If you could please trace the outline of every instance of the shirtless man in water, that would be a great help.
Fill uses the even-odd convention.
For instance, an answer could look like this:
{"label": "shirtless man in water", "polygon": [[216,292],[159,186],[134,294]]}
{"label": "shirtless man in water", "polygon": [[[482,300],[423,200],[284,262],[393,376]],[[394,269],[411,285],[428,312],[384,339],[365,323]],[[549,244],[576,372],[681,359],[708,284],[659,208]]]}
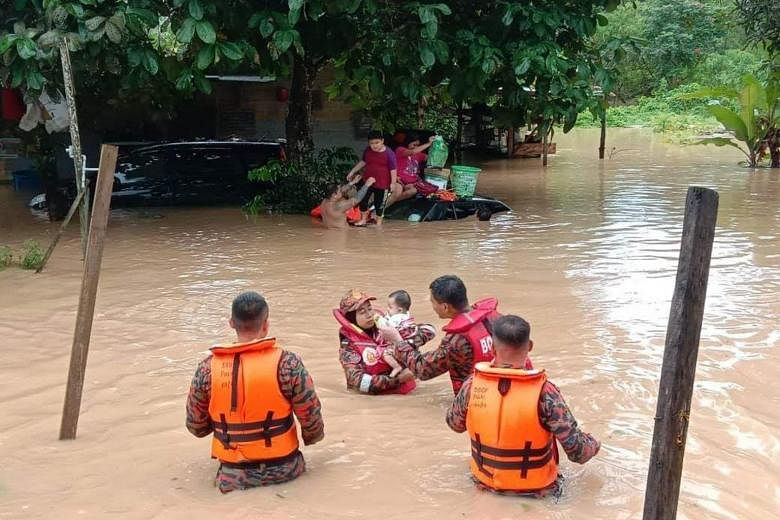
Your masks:
{"label": "shirtless man in water", "polygon": [[[322,201],[321,206],[321,218],[326,227],[331,228],[346,228],[348,225],[346,213],[361,201],[375,181],[373,178],[368,178],[360,190],[354,196],[349,197],[347,193],[352,187],[352,183],[342,186],[334,186],[330,196]],[[356,181],[360,180],[357,177]]]}

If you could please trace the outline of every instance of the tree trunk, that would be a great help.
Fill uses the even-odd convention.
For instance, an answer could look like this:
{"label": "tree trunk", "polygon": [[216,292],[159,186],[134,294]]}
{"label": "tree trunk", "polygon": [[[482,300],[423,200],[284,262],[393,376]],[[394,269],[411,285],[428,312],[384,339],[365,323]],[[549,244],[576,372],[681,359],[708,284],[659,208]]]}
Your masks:
{"label": "tree trunk", "polygon": [[463,130],[464,121],[463,114],[463,103],[459,102],[457,110],[457,129],[456,136],[455,153],[455,157],[457,161],[462,161],[462,152]]}
{"label": "tree trunk", "polygon": [[770,157],[771,161],[770,168],[780,168],[780,128],[777,128],[770,133],[767,140],[768,144]]}
{"label": "tree trunk", "polygon": [[314,148],[313,135],[312,109],[313,87],[318,70],[317,66],[306,59],[296,54],[294,58],[289,101],[286,121],[287,155],[291,158],[300,157]]}
{"label": "tree trunk", "polygon": [[606,110],[601,116],[601,129],[600,138],[599,155],[599,159],[604,159],[605,153],[606,128]]}
{"label": "tree trunk", "polygon": [[417,112],[417,129],[419,130],[423,129],[424,125],[425,106],[424,99],[422,98],[418,101]]}
{"label": "tree trunk", "polygon": [[543,122],[542,149],[542,164],[545,168],[548,164],[548,153],[547,149],[548,145],[548,139],[550,127],[547,127],[547,122]]}

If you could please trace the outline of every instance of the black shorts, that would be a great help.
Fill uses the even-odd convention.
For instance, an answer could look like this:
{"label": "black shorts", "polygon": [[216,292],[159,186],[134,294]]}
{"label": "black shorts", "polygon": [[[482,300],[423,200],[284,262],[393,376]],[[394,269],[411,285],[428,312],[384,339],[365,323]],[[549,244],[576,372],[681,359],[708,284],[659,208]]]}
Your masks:
{"label": "black shorts", "polygon": [[375,209],[375,213],[380,216],[384,213],[385,195],[387,190],[371,187],[364,198],[360,201],[359,208],[362,212],[366,212],[369,209],[371,200],[373,197],[373,204]]}

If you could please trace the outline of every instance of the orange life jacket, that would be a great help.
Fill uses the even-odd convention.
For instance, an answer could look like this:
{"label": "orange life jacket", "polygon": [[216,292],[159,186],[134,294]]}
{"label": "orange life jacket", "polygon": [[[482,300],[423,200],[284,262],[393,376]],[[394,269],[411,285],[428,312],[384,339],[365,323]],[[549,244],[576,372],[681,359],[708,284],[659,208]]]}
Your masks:
{"label": "orange life jacket", "polygon": [[531,370],[497,368],[484,361],[475,366],[467,415],[467,428],[471,441],[471,472],[478,481],[495,490],[526,492],[536,491],[546,488],[557,480],[558,456],[554,435],[544,428],[538,416],[539,397],[546,380],[544,370]]}
{"label": "orange life jacket", "polygon": [[213,424],[212,457],[228,463],[263,462],[283,459],[297,452],[299,445],[291,404],[282,393],[278,381],[278,366],[283,350],[276,346],[275,338],[265,338],[249,342],[212,347],[211,374],[211,396],[209,406],[209,413]]}

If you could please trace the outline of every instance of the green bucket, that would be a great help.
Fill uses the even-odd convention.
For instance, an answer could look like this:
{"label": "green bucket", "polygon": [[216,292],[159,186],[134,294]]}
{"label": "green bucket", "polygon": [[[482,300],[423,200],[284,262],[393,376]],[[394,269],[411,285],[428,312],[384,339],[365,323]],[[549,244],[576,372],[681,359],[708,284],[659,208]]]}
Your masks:
{"label": "green bucket", "polygon": [[455,194],[459,197],[473,197],[475,192],[476,187],[479,174],[482,170],[476,167],[461,165],[453,165],[451,168],[451,181]]}

